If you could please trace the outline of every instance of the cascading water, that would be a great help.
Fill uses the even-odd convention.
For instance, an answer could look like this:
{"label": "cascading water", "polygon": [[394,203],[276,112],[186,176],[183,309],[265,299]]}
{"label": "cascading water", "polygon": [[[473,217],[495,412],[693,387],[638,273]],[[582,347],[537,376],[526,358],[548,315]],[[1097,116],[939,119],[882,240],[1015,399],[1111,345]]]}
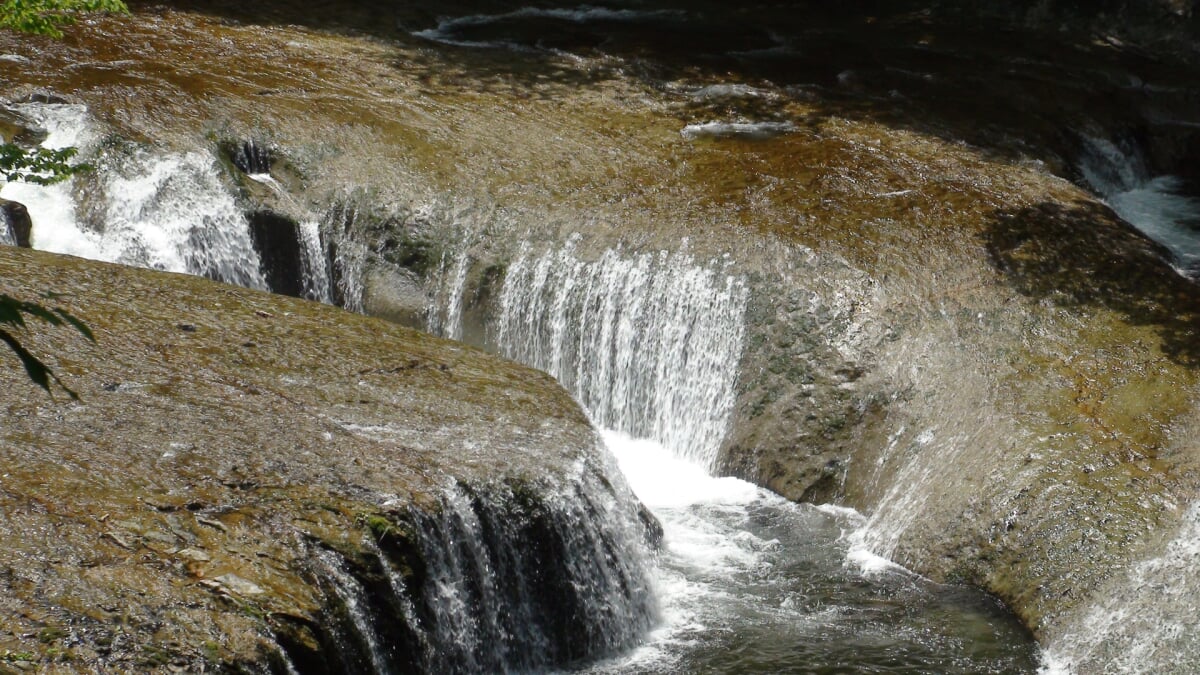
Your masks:
{"label": "cascading water", "polygon": [[614,653],[633,645],[655,621],[656,609],[640,548],[641,534],[631,496],[617,494],[592,472],[583,472],[579,482],[547,491],[554,495],[549,501],[535,501],[518,485],[487,494],[455,486],[446,493],[440,517],[418,519],[428,578],[424,604],[418,609],[426,619],[426,641],[432,648],[422,669],[428,672],[528,672]]}
{"label": "cascading water", "polygon": [[364,664],[380,675],[385,675],[392,672],[391,661],[385,652],[384,644],[375,627],[375,621],[370,607],[366,589],[345,567],[345,563],[337,553],[324,549],[314,552],[322,567],[322,577],[328,581],[340,604],[353,637],[360,641],[361,645],[346,644],[350,636],[342,636],[336,646],[344,666],[353,663],[353,656],[364,654],[370,662]]}
{"label": "cascading water", "polygon": [[84,106],[65,104],[26,104],[13,107],[15,111],[30,119],[48,133],[41,147],[56,149],[76,146],[84,157],[98,168],[88,180],[86,200],[77,198],[84,188],[79,178],[48,187],[9,182],[0,192],[0,196],[26,204],[33,220],[32,243],[34,248],[99,260],[199,275],[248,287],[267,288],[249,234],[247,220],[220,179],[214,157],[198,152],[152,155],[145,151],[100,150],[99,137]]}
{"label": "cascading water", "polygon": [[1196,598],[1200,596],[1200,580],[1194,572],[1200,564],[1200,506],[1199,502],[1192,504],[1185,514],[1182,527],[1159,555],[1133,565],[1099,593],[1100,602],[1086,609],[1082,616],[1050,639],[1045,675],[1098,672],[1113,673],[1137,673],[1194,672],[1195,664],[1200,663],[1200,639],[1195,630]]}
{"label": "cascading water", "polygon": [[543,477],[535,484],[524,479],[473,486],[450,484],[435,503],[421,508],[403,507],[387,525],[375,529],[364,543],[366,554],[351,559],[329,549],[315,548],[316,574],[330,601],[317,639],[325,645],[320,655],[293,642],[281,642],[304,672],[314,656],[329,668],[350,672],[505,673],[536,672],[614,654],[633,646],[658,616],[643,553],[645,526],[627,487],[604,466],[581,458],[565,481]]}
{"label": "cascading water", "polygon": [[1135,144],[1085,136],[1078,167],[1087,185],[1101,195],[1117,214],[1148,236],[1167,248],[1175,258],[1176,265],[1186,273],[1194,276],[1200,271],[1200,200],[1181,193],[1183,183],[1178,177],[1167,175],[1151,176],[1144,159]]}
{"label": "cascading water", "polygon": [[572,245],[537,257],[522,257],[510,266],[500,300],[500,314],[494,333],[500,353],[550,373],[573,393],[599,426],[658,441],[674,453],[711,467],[725,433],[734,400],[734,385],[741,348],[747,290],[739,279],[693,263],[686,254],[643,254],[626,258],[611,250],[591,264],[575,259]]}
{"label": "cascading water", "polygon": [[11,224],[4,218],[0,218],[0,245],[4,245],[13,246],[17,245],[16,237],[11,230]]}
{"label": "cascading water", "polygon": [[437,297],[433,298],[426,310],[427,320],[427,328],[430,332],[455,340],[461,340],[463,336],[463,321],[464,292],[471,261],[470,250],[475,238],[474,230],[467,228],[462,235],[457,252],[449,262],[444,255],[438,272],[442,280],[441,286],[445,293],[445,307],[443,312]]}
{"label": "cascading water", "polygon": [[609,250],[591,262],[578,258],[575,241],[559,249],[525,255],[509,266],[493,315],[491,345],[503,354],[549,371],[575,394],[598,426],[613,428],[603,435],[635,493],[661,521],[665,535],[655,568],[655,586],[662,605],[662,620],[648,642],[634,652],[580,668],[587,673],[660,672],[808,672],[821,667],[850,672],[1033,672],[1036,650],[1019,625],[996,604],[974,593],[936,586],[894,565],[878,565],[868,574],[848,562],[849,544],[844,534],[863,525],[863,518],[849,509],[797,505],[736,478],[716,478],[709,474],[730,418],[743,338],[743,316],[749,291],[744,280],[728,273],[725,260],[702,266],[686,254],[628,254]]}

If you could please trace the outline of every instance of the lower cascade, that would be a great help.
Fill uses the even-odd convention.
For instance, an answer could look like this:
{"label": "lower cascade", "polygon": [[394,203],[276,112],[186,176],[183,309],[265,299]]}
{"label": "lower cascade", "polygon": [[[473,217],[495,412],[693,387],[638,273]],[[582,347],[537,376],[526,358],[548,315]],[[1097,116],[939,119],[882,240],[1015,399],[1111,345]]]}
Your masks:
{"label": "lower cascade", "polygon": [[281,639],[291,668],[299,672],[451,673],[534,672],[614,655],[633,646],[657,619],[658,611],[645,564],[646,525],[619,478],[581,463],[577,480],[568,485],[501,484],[482,486],[450,485],[433,509],[404,509],[369,524],[376,538],[361,558],[318,549],[315,576],[327,591],[331,607],[318,631],[319,652],[304,648],[299,640]]}
{"label": "lower cascade", "polygon": [[713,461],[729,422],[742,343],[747,290],[745,281],[725,271],[726,262],[700,263],[684,253],[628,254],[612,249],[585,261],[572,238],[564,247],[524,255],[508,267],[488,338],[498,352],[554,374],[577,398],[598,426],[635,494],[663,524],[663,541],[653,563],[651,579],[661,614],[647,640],[634,651],[578,668],[587,673],[662,672],[803,672],[817,664],[860,673],[886,666],[922,672],[1033,672],[1039,659],[1031,638],[997,602],[970,590],[939,586],[854,545],[850,534],[864,527],[867,520],[849,508],[795,504],[742,480],[712,476]]}

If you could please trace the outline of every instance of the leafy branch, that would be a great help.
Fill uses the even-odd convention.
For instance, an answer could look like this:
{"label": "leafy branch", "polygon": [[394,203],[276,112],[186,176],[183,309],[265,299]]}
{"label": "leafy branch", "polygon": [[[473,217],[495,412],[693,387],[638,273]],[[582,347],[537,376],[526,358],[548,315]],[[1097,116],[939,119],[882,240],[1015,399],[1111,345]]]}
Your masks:
{"label": "leafy branch", "polygon": [[26,316],[43,321],[54,326],[70,325],[91,341],[95,342],[95,336],[88,326],[65,310],[57,307],[48,308],[40,304],[17,299],[5,294],[0,294],[0,341],[5,342],[21,361],[29,378],[51,394],[51,380],[65,390],[72,399],[78,400],[78,395],[63,383],[46,364],[26,349],[7,327],[27,328]]}
{"label": "leafy branch", "polygon": [[128,13],[128,8],[122,0],[5,0],[0,6],[0,29],[9,29],[31,34],[44,35],[57,38],[63,37],[62,27],[75,23],[77,12],[106,12],[122,14]]}
{"label": "leafy branch", "polygon": [[72,147],[57,149],[37,148],[28,150],[11,143],[2,143],[0,147],[0,183],[7,181],[21,181],[41,185],[50,185],[91,169],[87,164],[70,165],[69,160],[77,154],[77,149]]}

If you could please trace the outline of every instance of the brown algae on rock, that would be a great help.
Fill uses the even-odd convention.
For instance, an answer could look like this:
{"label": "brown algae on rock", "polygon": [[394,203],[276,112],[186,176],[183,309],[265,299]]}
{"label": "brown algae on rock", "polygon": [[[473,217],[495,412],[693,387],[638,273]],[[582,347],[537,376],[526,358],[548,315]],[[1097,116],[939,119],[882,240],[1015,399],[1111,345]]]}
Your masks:
{"label": "brown algae on rock", "polygon": [[12,366],[0,370],[5,422],[0,430],[0,536],[7,543],[0,555],[0,648],[47,669],[134,669],[239,667],[279,659],[279,643],[328,651],[317,625],[328,599],[314,582],[312,550],[327,547],[364,561],[383,547],[410,561],[404,575],[419,575],[420,555],[403,515],[409,509],[435,511],[447,479],[482,485],[507,476],[539,481],[572,475],[596,448],[594,434],[577,406],[545,375],[433,337],[326,306],[216,284],[197,278],[146,271],[3,247],[0,252],[3,292],[32,299],[47,291],[95,330],[96,345],[54,329],[23,332],[20,340],[52,363],[81,399],[49,398]]}

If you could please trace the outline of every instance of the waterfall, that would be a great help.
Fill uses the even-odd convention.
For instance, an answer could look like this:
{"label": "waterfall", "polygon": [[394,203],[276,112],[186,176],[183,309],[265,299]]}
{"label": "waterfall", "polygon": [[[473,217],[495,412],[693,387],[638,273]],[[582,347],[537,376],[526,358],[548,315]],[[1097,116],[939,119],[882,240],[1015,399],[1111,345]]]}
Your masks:
{"label": "waterfall", "polygon": [[1151,176],[1140,150],[1130,141],[1114,141],[1084,135],[1081,155],[1078,161],[1078,168],[1088,186],[1097,192],[1119,216],[1168,249],[1174,257],[1179,268],[1192,276],[1200,272],[1200,200],[1182,193],[1183,183],[1180,178],[1168,175]]}
{"label": "waterfall", "polygon": [[0,220],[0,245],[15,246],[17,243],[16,238],[11,229],[11,225],[5,217]]}
{"label": "waterfall", "polygon": [[312,300],[328,304],[332,304],[332,299],[329,273],[326,256],[321,238],[320,225],[318,221],[309,219],[299,223],[299,234],[301,239],[304,275],[302,280],[305,297]]}
{"label": "waterfall", "polygon": [[111,262],[205,276],[220,281],[261,289],[267,288],[249,234],[249,223],[220,177],[215,157],[201,152],[152,154],[144,149],[100,148],[99,133],[84,106],[65,104],[23,104],[13,108],[46,130],[45,148],[75,147],[96,167],[94,173],[52,186],[12,183],[5,185],[0,195],[27,205],[33,222],[32,242],[33,248]]}
{"label": "waterfall", "polygon": [[[314,548],[318,576],[332,603],[320,627],[326,665],[332,656],[341,670],[378,672],[499,673],[539,671],[607,656],[634,645],[657,619],[657,608],[648,578],[643,550],[644,528],[635,503],[619,477],[582,459],[567,480],[519,479],[484,485],[449,484],[436,502],[421,508],[407,507],[365,541],[366,557],[350,559],[328,549]],[[307,661],[302,649],[288,657],[303,665]]]}
{"label": "waterfall", "polygon": [[458,340],[463,339],[463,316],[465,287],[472,260],[469,251],[475,240],[474,229],[467,228],[463,233],[456,253],[448,265],[444,253],[439,268],[440,288],[444,298],[434,296],[426,310],[428,331],[449,339]]}
{"label": "waterfall", "polygon": [[380,675],[391,673],[390,660],[385,652],[382,641],[375,627],[376,615],[371,609],[366,589],[346,568],[345,563],[338,554],[328,550],[318,549],[315,554],[322,568],[323,576],[330,584],[343,609],[354,636],[363,644],[357,648],[345,643],[347,637],[342,637],[338,646],[343,664],[352,663],[351,654],[364,652],[369,659],[369,665],[372,671]]}
{"label": "waterfall", "polygon": [[636,643],[655,620],[656,609],[641,550],[641,527],[631,506],[635,503],[629,494],[619,497],[601,483],[601,477],[589,474],[576,484],[554,490],[552,499],[538,502],[533,491],[516,486],[487,493],[455,487],[447,491],[439,517],[418,520],[428,578],[422,611],[427,618],[426,640],[433,648],[424,669],[428,672],[525,672],[615,653]]}
{"label": "waterfall", "polygon": [[742,320],[748,295],[744,282],[713,267],[697,265],[687,253],[622,255],[611,249],[591,263],[576,258],[573,244],[563,248],[521,257],[509,267],[500,298],[499,316],[493,329],[496,347],[504,355],[551,373],[576,397],[598,426],[657,440],[674,453],[712,467],[726,431],[733,404],[744,329]]}

